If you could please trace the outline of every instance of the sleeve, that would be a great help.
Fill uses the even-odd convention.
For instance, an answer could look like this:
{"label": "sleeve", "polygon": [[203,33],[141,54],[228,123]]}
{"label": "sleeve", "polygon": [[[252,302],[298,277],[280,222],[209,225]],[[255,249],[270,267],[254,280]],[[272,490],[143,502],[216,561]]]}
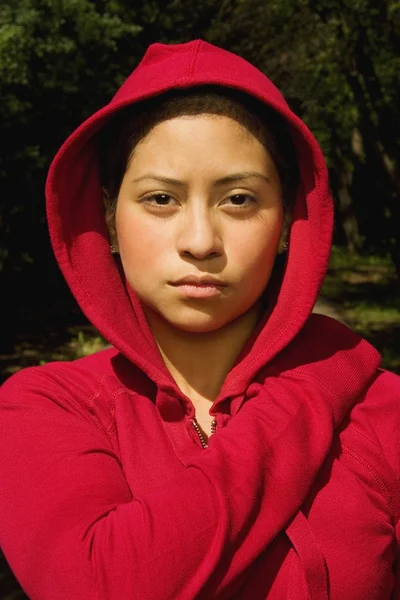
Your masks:
{"label": "sleeve", "polygon": [[391,597],[391,600],[400,600],[400,521],[398,521],[396,525],[396,558],[393,569],[394,569],[394,586]]}
{"label": "sleeve", "polygon": [[177,600],[229,598],[243,581],[246,571],[301,506],[331,445],[334,425],[331,408],[324,395],[310,382],[302,382],[301,399],[293,378],[283,383],[278,379],[271,381],[269,397],[254,394],[219,434],[211,437],[208,449],[195,458],[175,479],[143,496],[132,497],[121,466],[107,435],[65,397],[59,384],[47,381],[40,368],[14,376],[4,384],[0,394],[0,545],[19,582],[31,600],[148,600],[152,599]]}

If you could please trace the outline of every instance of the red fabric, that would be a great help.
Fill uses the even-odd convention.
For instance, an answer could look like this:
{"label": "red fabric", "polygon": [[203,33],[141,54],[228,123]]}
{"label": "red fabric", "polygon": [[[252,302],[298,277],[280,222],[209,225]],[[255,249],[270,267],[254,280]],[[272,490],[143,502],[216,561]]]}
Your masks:
{"label": "red fabric", "polygon": [[[21,371],[3,385],[0,397],[0,544],[20,583],[32,600],[154,600],[225,599],[380,600],[400,597],[396,559],[398,546],[400,438],[399,377],[379,370],[379,355],[369,344],[340,323],[311,313],[326,269],[331,242],[332,207],[325,164],[320,149],[305,125],[291,112],[280,93],[266,77],[243,59],[201,41],[175,46],[153,45],[109,105],[88,119],[64,144],[52,164],[47,185],[48,219],[54,251],[64,275],[86,315],[115,348],[69,363],[54,363]],[[218,426],[204,451],[191,421],[195,410],[190,400],[178,389],[163,362],[135,294],[127,290],[109,250],[96,163],[95,132],[121,107],[173,87],[184,87],[211,83],[243,89],[276,109],[288,119],[298,153],[301,178],[284,277],[273,312],[262,321],[243,350],[212,407]]]}

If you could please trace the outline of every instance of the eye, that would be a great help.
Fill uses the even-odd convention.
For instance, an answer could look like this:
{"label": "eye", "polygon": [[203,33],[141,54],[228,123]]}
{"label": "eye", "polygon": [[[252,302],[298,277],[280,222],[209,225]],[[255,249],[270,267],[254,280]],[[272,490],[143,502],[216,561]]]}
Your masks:
{"label": "eye", "polygon": [[237,208],[247,208],[256,202],[256,198],[249,194],[241,193],[239,194],[235,194],[226,199],[225,203],[229,206],[233,206]]}
{"label": "eye", "polygon": [[154,193],[156,194],[151,194],[145,197],[142,201],[156,209],[161,209],[164,207],[171,207],[173,204],[174,198],[168,194],[162,193]]}

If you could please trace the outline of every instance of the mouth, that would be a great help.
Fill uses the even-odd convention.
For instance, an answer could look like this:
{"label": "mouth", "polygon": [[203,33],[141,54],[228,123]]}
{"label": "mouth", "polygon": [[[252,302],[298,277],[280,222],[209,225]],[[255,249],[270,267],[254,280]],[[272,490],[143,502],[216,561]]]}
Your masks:
{"label": "mouth", "polygon": [[185,297],[190,298],[208,298],[218,296],[222,294],[223,289],[227,286],[214,276],[187,276],[179,280],[171,283],[171,285],[179,290],[179,293]]}
{"label": "mouth", "polygon": [[209,275],[201,276],[189,275],[171,283],[171,285],[176,286],[183,286],[206,287],[225,287],[226,285],[219,279]]}

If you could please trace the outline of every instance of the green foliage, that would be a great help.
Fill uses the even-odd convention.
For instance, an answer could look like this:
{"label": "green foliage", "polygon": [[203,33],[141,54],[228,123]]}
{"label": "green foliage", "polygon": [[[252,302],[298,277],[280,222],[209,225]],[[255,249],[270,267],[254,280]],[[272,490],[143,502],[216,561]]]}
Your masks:
{"label": "green foliage", "polygon": [[209,29],[211,38],[256,63],[283,91],[292,107],[306,122],[319,140],[330,167],[337,211],[336,218],[336,240],[352,248],[386,249],[390,253],[400,275],[400,229],[394,225],[400,221],[400,208],[398,200],[400,193],[400,117],[398,109],[400,97],[400,54],[400,34],[399,3],[391,0],[300,0],[295,3],[288,0],[278,0],[267,4],[251,0],[236,0],[230,15]]}
{"label": "green foliage", "polygon": [[263,70],[282,90],[292,108],[304,119],[321,144],[328,161],[336,207],[335,240],[344,247],[390,255],[400,274],[400,177],[400,115],[398,109],[400,98],[400,17],[400,2],[393,0],[276,0],[267,3],[256,0],[148,0],[142,3],[114,0],[3,0],[0,5],[0,146],[0,181],[1,189],[0,222],[0,271],[3,286],[8,290],[6,313],[11,320],[16,306],[27,299],[58,286],[58,272],[51,257],[45,220],[43,191],[47,168],[58,147],[83,119],[109,101],[118,87],[142,57],[151,42],[180,43],[199,37],[238,53]]}
{"label": "green foliage", "polygon": [[140,26],[124,19],[123,10],[114,11],[114,2],[92,2],[88,0],[4,0],[0,7],[0,73],[1,119],[0,184],[2,188],[2,199],[0,218],[4,225],[1,230],[0,270],[15,272],[26,269],[26,256],[31,256],[33,263],[40,263],[47,244],[44,215],[43,190],[47,167],[58,146],[80,121],[108,100],[132,65],[132,57],[128,55],[124,63],[120,55],[122,46],[136,37],[141,30]]}
{"label": "green foliage", "polygon": [[[113,92],[117,83],[116,74],[120,75],[118,64],[118,43],[129,37],[136,36],[140,30],[138,26],[124,21],[123,16],[110,13],[106,2],[100,3],[101,10],[96,9],[96,4],[88,0],[64,0],[55,2],[43,0],[23,0],[16,2],[9,0],[0,6],[0,74],[2,88],[12,92],[8,86],[16,85],[31,88],[39,83],[42,98],[45,102],[45,90],[57,88],[68,94],[81,92],[82,87],[87,85],[82,76],[104,75],[97,83],[102,86],[110,73],[114,76],[107,81],[108,91]],[[106,68],[106,72],[101,72],[99,66]]]}
{"label": "green foliage", "polygon": [[398,283],[395,271],[388,255],[363,255],[348,252],[342,248],[334,247],[332,253],[329,268],[322,291],[323,297],[330,301],[347,324],[373,344],[381,353],[383,358],[382,365],[383,367],[400,374],[400,297],[398,293]]}
{"label": "green foliage", "polygon": [[79,331],[76,337],[71,340],[69,346],[75,358],[81,358],[92,354],[106,348],[108,345],[102,337],[98,335],[93,335],[87,334],[83,331]]}
{"label": "green foliage", "polygon": [[[322,145],[331,171],[337,209],[337,240],[349,246],[382,247],[391,252],[394,261],[399,247],[399,234],[392,224],[398,218],[400,129],[398,106],[400,98],[400,57],[397,50],[400,44],[400,3],[393,0],[275,0],[266,4],[253,0],[188,0],[149,0],[144,3],[133,3],[122,0],[4,0],[0,7],[0,50],[1,136],[0,183],[16,192],[5,194],[1,214],[5,228],[0,254],[12,269],[23,264],[22,252],[29,253],[33,235],[24,231],[25,248],[9,241],[21,225],[21,217],[44,231],[42,191],[47,167],[58,146],[82,120],[110,99],[118,86],[140,59],[150,42],[177,43],[200,37],[239,53],[262,69],[284,92],[290,104],[308,124]],[[17,218],[13,212],[16,196],[23,213]],[[35,207],[26,206],[27,191]],[[43,250],[39,248],[32,260],[37,261]],[[365,202],[366,189],[372,195]]]}

